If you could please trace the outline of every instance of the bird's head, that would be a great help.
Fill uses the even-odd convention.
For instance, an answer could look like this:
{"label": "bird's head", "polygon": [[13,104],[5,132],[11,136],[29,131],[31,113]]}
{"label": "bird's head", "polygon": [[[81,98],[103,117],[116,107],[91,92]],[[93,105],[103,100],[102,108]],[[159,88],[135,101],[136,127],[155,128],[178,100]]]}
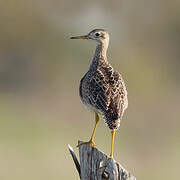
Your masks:
{"label": "bird's head", "polygon": [[93,30],[86,35],[71,37],[71,39],[88,39],[96,41],[98,44],[108,44],[109,42],[109,35],[107,31],[103,29],[95,29]]}

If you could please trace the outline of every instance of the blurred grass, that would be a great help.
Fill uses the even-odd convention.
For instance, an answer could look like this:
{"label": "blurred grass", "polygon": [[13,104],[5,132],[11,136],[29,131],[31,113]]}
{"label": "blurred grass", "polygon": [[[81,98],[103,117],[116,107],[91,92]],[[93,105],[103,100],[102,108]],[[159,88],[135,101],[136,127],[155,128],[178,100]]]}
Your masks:
{"label": "blurred grass", "polygon": [[[0,22],[1,26],[0,33],[0,141],[0,179],[6,180],[37,179],[79,179],[76,172],[67,148],[67,143],[75,147],[78,139],[87,140],[91,133],[94,122],[94,115],[86,110],[80,102],[78,94],[79,81],[88,68],[95,48],[94,43],[83,41],[70,41],[69,36],[83,34],[96,27],[105,28],[110,32],[111,38],[108,56],[111,63],[122,75],[127,85],[129,101],[129,107],[123,118],[120,130],[116,133],[115,150],[115,159],[120,162],[139,179],[178,179],[179,175],[180,147],[179,139],[180,133],[179,128],[180,124],[179,119],[180,115],[179,111],[180,103],[179,92],[180,88],[179,79],[179,60],[180,24],[179,1],[168,1],[154,0],[146,2],[141,0],[135,1],[114,1],[101,3],[96,1],[86,2],[80,0],[75,3],[71,0],[67,1],[47,1],[24,1],[20,0],[16,1],[0,1]],[[110,133],[102,120],[98,127],[96,135],[96,146],[109,155],[110,143]],[[74,148],[77,153],[78,149]]]}

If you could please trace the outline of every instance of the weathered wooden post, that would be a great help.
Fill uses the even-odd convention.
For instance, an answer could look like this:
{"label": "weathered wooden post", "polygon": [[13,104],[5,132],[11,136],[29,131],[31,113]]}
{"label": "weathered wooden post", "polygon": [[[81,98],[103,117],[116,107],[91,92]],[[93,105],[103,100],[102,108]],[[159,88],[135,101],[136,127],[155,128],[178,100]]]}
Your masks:
{"label": "weathered wooden post", "polygon": [[[71,154],[77,170],[79,174],[81,180],[136,180],[136,178],[132,175],[125,169],[121,166],[121,164],[110,158],[107,155],[100,151],[95,147],[93,147],[88,144],[84,144],[79,147],[79,151],[80,163],[79,163],[75,154],[71,146],[69,146],[69,150]],[[82,142],[80,141],[79,140],[78,144]]]}

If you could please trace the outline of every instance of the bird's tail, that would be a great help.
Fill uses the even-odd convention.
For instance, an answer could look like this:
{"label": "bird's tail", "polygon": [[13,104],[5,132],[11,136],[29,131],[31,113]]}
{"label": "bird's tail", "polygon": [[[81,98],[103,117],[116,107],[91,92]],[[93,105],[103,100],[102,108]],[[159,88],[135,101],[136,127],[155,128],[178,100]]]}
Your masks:
{"label": "bird's tail", "polygon": [[107,125],[111,130],[116,129],[118,129],[120,125],[120,121],[121,119],[122,118],[118,117],[118,114],[110,113],[106,113],[104,116],[105,122]]}

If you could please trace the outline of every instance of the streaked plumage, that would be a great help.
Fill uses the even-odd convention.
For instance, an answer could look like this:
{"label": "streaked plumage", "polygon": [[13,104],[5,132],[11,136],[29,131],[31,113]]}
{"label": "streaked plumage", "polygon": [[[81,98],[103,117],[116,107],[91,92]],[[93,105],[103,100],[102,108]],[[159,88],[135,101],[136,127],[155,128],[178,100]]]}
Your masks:
{"label": "streaked plumage", "polygon": [[110,157],[113,158],[113,146],[114,142],[115,130],[119,128],[121,118],[122,118],[124,112],[128,105],[127,93],[125,85],[123,80],[120,74],[111,66],[107,60],[106,54],[109,42],[109,36],[108,32],[103,29],[96,29],[92,31],[88,34],[89,35],[72,37],[71,39],[90,39],[96,41],[97,45],[95,53],[92,62],[88,71],[80,81],[79,94],[82,101],[88,108],[95,112],[95,121],[96,121],[92,135],[90,141],[81,144],[89,144],[94,146],[94,138],[95,132],[99,118],[100,114],[110,129],[112,133],[112,137],[111,150]]}
{"label": "streaked plumage", "polygon": [[[110,129],[116,129],[119,127],[120,121],[124,112],[128,105],[127,94],[126,88],[123,80],[120,74],[115,70],[113,68],[108,62],[106,57],[101,56],[102,54],[102,44],[98,44],[95,53],[92,63],[88,71],[85,75],[81,80],[80,85],[79,92],[82,102],[89,108],[101,114],[106,123]],[[103,32],[107,32],[103,30]]]}

